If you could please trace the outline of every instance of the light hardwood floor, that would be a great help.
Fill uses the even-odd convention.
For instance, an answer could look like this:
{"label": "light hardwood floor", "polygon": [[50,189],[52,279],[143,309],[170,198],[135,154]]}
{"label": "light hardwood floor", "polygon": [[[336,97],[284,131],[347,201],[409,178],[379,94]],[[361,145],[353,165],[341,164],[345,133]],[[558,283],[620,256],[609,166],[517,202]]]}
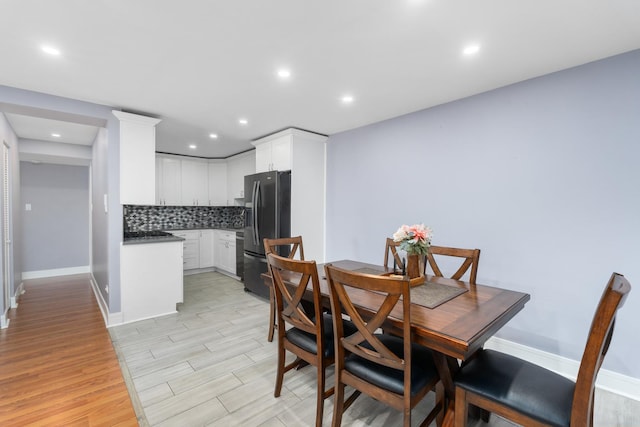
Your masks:
{"label": "light hardwood floor", "polygon": [[25,281],[25,294],[20,298],[18,308],[10,310],[10,324],[8,328],[0,330],[0,426],[134,426],[138,424],[112,344],[86,275]]}

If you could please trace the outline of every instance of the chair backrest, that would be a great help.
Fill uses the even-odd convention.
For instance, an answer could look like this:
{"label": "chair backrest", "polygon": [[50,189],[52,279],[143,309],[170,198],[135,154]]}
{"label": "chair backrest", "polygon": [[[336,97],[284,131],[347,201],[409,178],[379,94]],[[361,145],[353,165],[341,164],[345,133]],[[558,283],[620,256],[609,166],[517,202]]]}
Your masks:
{"label": "chair backrest", "polygon": [[[405,385],[405,395],[410,384],[411,344],[410,322],[403,322],[404,358],[400,358],[382,343],[374,333],[377,329],[382,327],[391,311],[402,296],[402,310],[401,319],[410,316],[410,280],[406,277],[392,277],[364,274],[342,269],[325,264],[325,272],[330,291],[330,296],[332,312],[337,313],[343,312],[349,317],[358,330],[349,336],[344,336],[344,328],[339,324],[334,327],[336,362],[337,369],[340,369],[347,352],[355,354],[374,363],[404,371]],[[348,288],[375,291],[367,294],[371,299],[372,311],[365,317],[361,316],[362,311],[357,310],[349,295]]]}
{"label": "chair backrest", "polygon": [[[287,323],[301,330],[320,337],[318,341],[318,354],[322,354],[323,348],[324,327],[323,322],[320,288],[316,261],[295,260],[279,256],[273,253],[268,253],[267,260],[270,272],[273,279],[278,323],[278,333],[284,335]],[[302,302],[309,283],[312,282],[312,289],[315,313],[307,313]]]}
{"label": "chair backrest", "polygon": [[287,257],[293,260],[298,253],[298,260],[304,260],[304,253],[302,241],[302,237],[300,236],[286,238],[270,239],[265,238],[263,242],[265,250],[265,255],[269,253],[274,253],[278,255]]}
{"label": "chair backrest", "polygon": [[389,256],[392,255],[392,259],[395,260],[396,267],[402,270],[404,268],[404,264],[402,260],[397,252],[397,248],[400,244],[399,242],[395,242],[392,238],[386,238],[385,252],[384,261],[384,267],[389,267]]}
{"label": "chair backrest", "polygon": [[427,263],[425,263],[425,275],[426,273],[427,264],[430,266],[435,276],[443,277],[443,273],[437,263],[434,255],[464,258],[462,264],[450,278],[457,280],[461,279],[470,268],[469,283],[476,284],[477,272],[480,254],[480,249],[465,249],[437,246],[430,246],[427,255]]}
{"label": "chair backrest", "polygon": [[576,382],[571,415],[571,426],[588,426],[592,425],[594,389],[596,377],[608,350],[613,333],[617,310],[622,307],[631,289],[630,283],[621,274],[613,273],[602,295],[594,316],[581,362]]}

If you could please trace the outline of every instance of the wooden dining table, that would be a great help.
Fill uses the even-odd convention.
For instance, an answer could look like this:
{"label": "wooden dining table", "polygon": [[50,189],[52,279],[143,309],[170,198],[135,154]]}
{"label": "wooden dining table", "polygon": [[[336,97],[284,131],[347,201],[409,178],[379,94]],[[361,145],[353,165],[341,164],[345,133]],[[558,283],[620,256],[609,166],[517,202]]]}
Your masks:
{"label": "wooden dining table", "polygon": [[[479,284],[473,285],[464,281],[426,275],[421,286],[442,285],[457,288],[464,292],[432,308],[416,303],[412,297],[410,320],[415,341],[433,350],[434,358],[449,403],[444,425],[453,425],[453,405],[455,394],[453,379],[461,361],[468,360],[491,337],[520,311],[530,298],[530,294]],[[351,260],[341,260],[329,263],[340,268],[374,274],[387,275],[393,273],[390,268]],[[381,297],[373,292],[357,291],[349,294],[355,306],[364,310],[376,307],[375,300]],[[390,314],[389,322],[385,327],[385,332],[401,331],[403,322],[401,307],[397,306]],[[329,292],[323,264],[318,264],[321,293],[328,304]],[[271,276],[264,274],[265,285],[271,286]]]}

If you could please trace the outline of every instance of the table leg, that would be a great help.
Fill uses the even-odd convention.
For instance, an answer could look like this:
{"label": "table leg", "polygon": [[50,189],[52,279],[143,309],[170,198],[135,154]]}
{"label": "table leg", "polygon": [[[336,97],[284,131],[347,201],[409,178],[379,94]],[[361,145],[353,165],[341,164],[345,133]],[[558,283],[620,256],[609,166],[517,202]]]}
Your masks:
{"label": "table leg", "polygon": [[453,381],[453,377],[458,370],[459,366],[457,359],[435,351],[433,351],[433,358],[445,391],[445,405],[446,411],[443,426],[453,426],[454,421],[455,387]]}

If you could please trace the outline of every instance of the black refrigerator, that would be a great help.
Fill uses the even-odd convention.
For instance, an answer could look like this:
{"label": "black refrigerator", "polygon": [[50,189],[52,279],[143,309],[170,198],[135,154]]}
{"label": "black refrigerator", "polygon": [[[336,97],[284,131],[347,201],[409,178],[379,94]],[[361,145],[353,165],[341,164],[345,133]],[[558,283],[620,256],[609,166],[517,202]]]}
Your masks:
{"label": "black refrigerator", "polygon": [[290,209],[291,171],[271,171],[245,176],[244,184],[245,206],[244,257],[244,282],[245,290],[266,298],[269,296],[269,290],[259,275],[267,271],[267,266],[263,242],[263,238],[273,238],[290,237]]}

